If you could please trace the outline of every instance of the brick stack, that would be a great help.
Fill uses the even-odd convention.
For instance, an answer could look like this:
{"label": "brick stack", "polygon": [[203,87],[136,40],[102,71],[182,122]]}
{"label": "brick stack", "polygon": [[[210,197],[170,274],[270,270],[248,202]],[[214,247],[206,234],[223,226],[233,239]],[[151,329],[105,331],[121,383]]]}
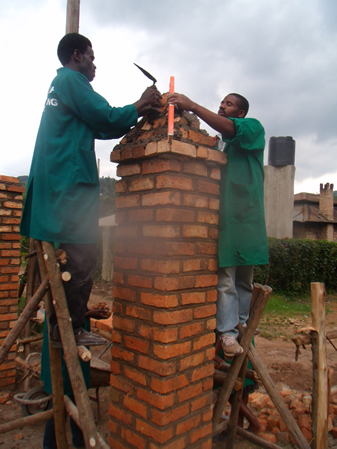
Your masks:
{"label": "brick stack", "polygon": [[226,156],[214,149],[212,137],[199,130],[199,121],[193,114],[176,112],[174,137],[172,141],[167,141],[167,105],[163,105],[160,116],[153,119],[143,120],[127,135],[111,154],[111,161],[120,163],[116,172],[122,179],[116,183],[116,214],[118,225],[115,232],[114,254],[114,301],[112,365],[110,419],[110,446],[117,448],[211,448],[212,399],[216,284],[220,165],[226,163]]}
{"label": "brick stack", "polygon": [[[17,319],[17,305],[18,278],[20,259],[20,234],[19,227],[22,210],[22,194],[26,189],[20,186],[17,178],[4,176],[0,176],[0,343],[2,343]],[[14,388],[15,380],[15,365],[14,361],[16,348],[13,346],[6,360],[0,366],[0,388]]]}

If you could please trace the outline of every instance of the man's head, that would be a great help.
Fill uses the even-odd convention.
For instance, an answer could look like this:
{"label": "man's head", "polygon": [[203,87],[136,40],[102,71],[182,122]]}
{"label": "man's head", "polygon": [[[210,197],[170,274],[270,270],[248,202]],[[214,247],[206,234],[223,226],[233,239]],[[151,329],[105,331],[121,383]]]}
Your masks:
{"label": "man's head", "polygon": [[63,66],[70,68],[81,73],[87,77],[89,81],[92,81],[95,75],[95,71],[96,67],[93,62],[94,60],[94,54],[90,40],[84,36],[77,33],[69,33],[62,38],[58,46],[57,52],[59,59]]}
{"label": "man's head", "polygon": [[248,112],[249,104],[246,98],[239,94],[235,93],[231,93],[224,98],[221,103],[219,109],[218,114],[227,118],[231,117],[234,118],[241,118],[245,117]]}

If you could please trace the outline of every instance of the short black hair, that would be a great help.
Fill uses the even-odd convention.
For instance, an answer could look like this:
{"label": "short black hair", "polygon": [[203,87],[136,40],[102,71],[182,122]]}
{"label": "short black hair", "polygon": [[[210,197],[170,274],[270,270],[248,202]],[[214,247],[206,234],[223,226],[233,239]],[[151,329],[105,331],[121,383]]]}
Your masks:
{"label": "short black hair", "polygon": [[84,36],[77,33],[69,33],[64,36],[59,43],[58,47],[57,52],[58,57],[63,66],[70,62],[71,57],[73,53],[76,49],[80,51],[83,55],[88,47],[92,47],[90,40]]}
{"label": "short black hair", "polygon": [[237,93],[233,93],[229,94],[235,96],[239,101],[239,107],[243,110],[245,111],[245,116],[247,115],[249,108],[249,103],[247,99],[241,95]]}

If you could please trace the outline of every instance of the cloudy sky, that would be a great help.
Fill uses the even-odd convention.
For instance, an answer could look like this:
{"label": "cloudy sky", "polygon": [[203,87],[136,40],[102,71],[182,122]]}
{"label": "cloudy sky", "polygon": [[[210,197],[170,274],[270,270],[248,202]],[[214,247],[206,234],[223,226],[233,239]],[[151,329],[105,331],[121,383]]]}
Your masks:
{"label": "cloudy sky", "polygon": [[[229,92],[239,92],[249,99],[251,106],[249,115],[260,120],[266,129],[266,164],[268,160],[268,144],[271,136],[292,136],[296,142],[295,164],[296,168],[295,192],[305,191],[317,193],[320,183],[334,183],[337,190],[337,119],[337,0],[81,0],[80,31],[92,41],[96,59],[97,69],[93,87],[115,107],[136,102],[144,89],[152,83],[132,64],[137,63],[156,76],[158,89],[162,92],[168,91],[170,76],[175,76],[176,91],[182,93],[215,112],[222,98]],[[16,176],[28,174],[38,127],[48,88],[60,64],[55,53],[58,43],[65,32],[66,14],[66,0],[0,0],[0,31],[2,63],[0,88],[1,144],[0,175]],[[115,176],[116,165],[109,162],[110,151],[119,141],[97,142],[97,156],[100,160],[101,176]],[[202,121],[201,127],[214,134]]]}

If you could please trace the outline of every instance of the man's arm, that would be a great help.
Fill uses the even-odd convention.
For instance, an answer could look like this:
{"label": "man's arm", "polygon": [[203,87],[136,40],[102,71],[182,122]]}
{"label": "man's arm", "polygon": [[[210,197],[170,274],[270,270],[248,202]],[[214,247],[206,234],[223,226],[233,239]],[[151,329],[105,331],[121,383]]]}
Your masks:
{"label": "man's arm", "polygon": [[194,102],[184,95],[176,93],[168,95],[168,103],[176,105],[187,111],[191,111],[204,121],[215,130],[226,136],[227,138],[231,138],[235,137],[236,132],[234,122],[227,118],[219,115]]}

